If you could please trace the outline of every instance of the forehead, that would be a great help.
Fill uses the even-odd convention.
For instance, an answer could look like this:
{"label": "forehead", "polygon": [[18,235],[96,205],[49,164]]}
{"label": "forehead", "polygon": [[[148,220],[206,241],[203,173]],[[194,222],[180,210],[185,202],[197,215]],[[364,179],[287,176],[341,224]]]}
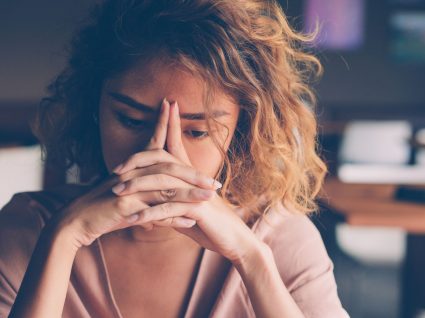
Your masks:
{"label": "forehead", "polygon": [[[115,77],[108,79],[107,84],[108,89],[118,91],[131,97],[148,105],[154,105],[159,108],[159,102],[165,97],[171,101],[177,100],[178,101],[181,112],[200,112],[204,111],[204,102],[203,98],[207,88],[201,76],[194,74],[183,68],[159,59],[154,59],[147,62],[139,62],[123,73]],[[230,113],[238,113],[239,107],[233,98],[221,90],[216,89],[211,106],[212,110],[224,110]]]}

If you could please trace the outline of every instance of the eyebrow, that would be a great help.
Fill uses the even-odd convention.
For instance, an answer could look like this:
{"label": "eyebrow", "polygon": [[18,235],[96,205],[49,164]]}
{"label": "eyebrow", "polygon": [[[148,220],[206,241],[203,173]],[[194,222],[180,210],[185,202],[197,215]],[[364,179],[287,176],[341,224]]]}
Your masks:
{"label": "eyebrow", "polygon": [[135,109],[148,113],[154,113],[152,114],[159,112],[153,106],[149,106],[136,101],[128,96],[119,93],[113,92],[109,92],[109,95],[114,99],[119,102],[123,103]]}
{"label": "eyebrow", "polygon": [[[121,94],[116,92],[108,92],[109,96],[110,96],[117,101],[125,104],[135,109],[143,112],[150,113],[154,114],[159,112],[159,108],[158,110],[153,106],[148,105],[141,103],[126,95]],[[205,120],[205,113],[180,113],[180,118],[190,120]],[[223,116],[230,115],[227,111],[219,110],[213,112],[213,117],[215,118]]]}

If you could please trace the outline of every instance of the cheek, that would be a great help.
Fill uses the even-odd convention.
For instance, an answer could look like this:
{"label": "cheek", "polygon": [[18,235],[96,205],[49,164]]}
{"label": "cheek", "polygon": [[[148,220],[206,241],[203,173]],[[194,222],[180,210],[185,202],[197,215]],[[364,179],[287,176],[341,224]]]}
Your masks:
{"label": "cheek", "polygon": [[127,159],[131,155],[145,149],[149,141],[150,137],[145,134],[136,134],[131,131],[124,128],[111,116],[105,113],[102,119],[102,116],[99,121],[100,127],[100,132],[102,151],[105,165],[110,174],[113,168]]}
{"label": "cheek", "polygon": [[199,142],[186,140],[183,140],[183,144],[185,148],[191,162],[194,167],[199,171],[210,177],[215,177],[223,161],[222,153],[220,151],[210,138],[208,141],[203,141]]}
{"label": "cheek", "polygon": [[190,160],[193,166],[199,171],[210,177],[214,177],[218,171],[220,167],[222,160],[219,150],[210,146],[205,147],[201,146],[196,147],[195,145],[191,145],[185,148],[187,152]]}
{"label": "cheek", "polygon": [[[193,166],[198,170],[202,172],[206,175],[211,177],[215,177],[219,170],[221,165],[224,160],[223,155],[211,139],[204,142],[203,141],[199,142],[187,140],[183,139],[183,143],[190,160]],[[227,151],[234,133],[234,129],[233,128],[229,131],[221,129],[215,136],[225,152]]]}

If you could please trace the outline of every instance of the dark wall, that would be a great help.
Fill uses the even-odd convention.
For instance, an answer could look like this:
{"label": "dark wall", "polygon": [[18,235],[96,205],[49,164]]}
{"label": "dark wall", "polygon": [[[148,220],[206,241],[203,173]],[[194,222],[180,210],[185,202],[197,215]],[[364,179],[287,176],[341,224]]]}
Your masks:
{"label": "dark wall", "polygon": [[[413,112],[425,115],[425,64],[403,64],[392,59],[389,50],[390,33],[389,26],[389,17],[392,9],[390,0],[366,0],[365,37],[364,47],[352,52],[317,52],[325,68],[325,72],[320,84],[316,86],[318,92],[320,104],[326,108],[336,108],[341,112],[345,110],[351,112],[369,112],[378,113],[384,116],[389,113],[404,113]],[[299,30],[302,26],[303,2],[298,0],[282,0],[283,7]]]}
{"label": "dark wall", "polygon": [[1,0],[0,5],[0,103],[22,101],[35,101],[44,95],[44,89],[51,77],[55,75],[64,65],[65,57],[63,47],[68,41],[76,25],[86,17],[88,7],[96,0]]}
{"label": "dark wall", "polygon": [[[342,112],[351,112],[356,110],[377,112],[384,115],[390,112],[408,112],[412,111],[425,113],[425,65],[401,65],[390,59],[388,46],[389,40],[388,20],[390,11],[390,0],[365,0],[367,5],[366,22],[366,42],[360,50],[353,52],[323,52],[319,55],[325,67],[324,76],[317,88],[320,105],[327,109]],[[15,0],[0,1],[0,102],[7,101],[37,100],[43,95],[45,86],[63,65],[64,61],[63,49],[76,25],[86,16],[88,7],[97,0]],[[302,25],[303,0],[280,0],[292,23],[300,29]]]}

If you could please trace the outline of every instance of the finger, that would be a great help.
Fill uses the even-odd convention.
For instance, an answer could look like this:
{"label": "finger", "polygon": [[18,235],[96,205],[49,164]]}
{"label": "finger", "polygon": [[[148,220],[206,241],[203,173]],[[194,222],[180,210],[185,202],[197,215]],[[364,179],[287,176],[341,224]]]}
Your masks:
{"label": "finger", "polygon": [[[150,206],[144,202],[140,201],[136,195],[131,195],[133,196],[128,196],[118,199],[115,203],[114,207],[118,212],[123,219],[119,228],[126,228],[130,225],[134,225],[134,224],[139,218],[139,214],[142,209]],[[145,222],[147,223],[137,224],[147,231],[153,230],[154,226],[151,222]]]}
{"label": "finger", "polygon": [[139,196],[140,200],[149,204],[149,205],[153,205],[167,202],[171,201],[176,202],[198,202],[205,201],[210,199],[215,195],[215,191],[211,190],[196,188],[191,188],[187,189],[172,189],[156,191],[149,191],[139,192]]}
{"label": "finger", "polygon": [[152,150],[153,149],[162,149],[164,148],[167,135],[167,127],[169,119],[169,115],[170,105],[166,98],[164,98],[161,104],[161,110],[158,122],[156,126],[155,131],[146,149]]}
{"label": "finger", "polygon": [[[111,208],[117,213],[116,217],[119,225],[118,225],[117,229],[127,228],[128,226],[133,225],[139,218],[138,214],[142,209],[150,207],[147,204],[138,200],[137,196],[133,195],[134,196],[130,196],[122,197],[115,199]],[[140,224],[144,229],[148,230],[152,229],[152,224],[149,222]]]}
{"label": "finger", "polygon": [[139,225],[147,231],[151,231],[154,227],[154,224],[153,223],[149,223],[145,225]]}
{"label": "finger", "polygon": [[190,160],[182,142],[181,133],[181,124],[180,120],[179,109],[177,101],[174,101],[170,106],[170,113],[168,125],[167,138],[166,143],[168,152],[169,152],[176,157],[186,164],[192,166]]}
{"label": "finger", "polygon": [[193,227],[196,223],[196,221],[192,219],[184,217],[173,217],[165,219],[161,220],[154,221],[150,222],[156,226],[166,227],[183,228],[189,228]]}
{"label": "finger", "polygon": [[166,203],[155,205],[144,209],[139,212],[137,212],[139,215],[138,223],[144,223],[174,217],[185,217],[193,219],[199,221],[201,216],[200,212],[204,206],[204,202],[191,203],[175,202],[166,202]]}
{"label": "finger", "polygon": [[[130,224],[134,226],[135,225],[134,223],[139,219],[139,215],[140,214],[136,213],[129,216],[125,217],[125,221],[126,225],[121,228],[126,228]],[[154,226],[153,222],[149,222],[147,223],[137,224],[139,226],[143,228],[144,230],[149,231],[153,229],[154,227]]]}
{"label": "finger", "polygon": [[132,155],[121,165],[114,169],[114,173],[121,175],[126,172],[134,169],[144,167],[162,162],[184,163],[163,149],[154,149],[152,150],[148,150],[136,153]]}
{"label": "finger", "polygon": [[[166,227],[184,228],[188,228],[193,227],[196,223],[196,221],[192,219],[184,217],[173,217],[165,219],[153,221],[148,223],[136,224],[142,227],[146,230],[148,231],[152,230],[155,226]],[[138,221],[139,219],[139,214],[137,213],[127,217],[127,222],[134,225],[134,223]]]}
{"label": "finger", "polygon": [[205,175],[192,167],[174,163],[167,162],[163,163],[157,164],[131,171],[127,173],[120,176],[120,181],[124,183],[127,181],[137,177],[141,177],[151,175],[162,174],[166,174],[180,179],[192,185],[197,186],[203,188],[216,190],[222,187],[221,183],[210,177]]}
{"label": "finger", "polygon": [[117,195],[121,196],[143,191],[165,190],[177,188],[187,188],[187,183],[179,178],[174,177],[169,175],[160,173],[161,174],[148,175],[133,178],[124,182],[120,183],[112,188],[112,191]]}

